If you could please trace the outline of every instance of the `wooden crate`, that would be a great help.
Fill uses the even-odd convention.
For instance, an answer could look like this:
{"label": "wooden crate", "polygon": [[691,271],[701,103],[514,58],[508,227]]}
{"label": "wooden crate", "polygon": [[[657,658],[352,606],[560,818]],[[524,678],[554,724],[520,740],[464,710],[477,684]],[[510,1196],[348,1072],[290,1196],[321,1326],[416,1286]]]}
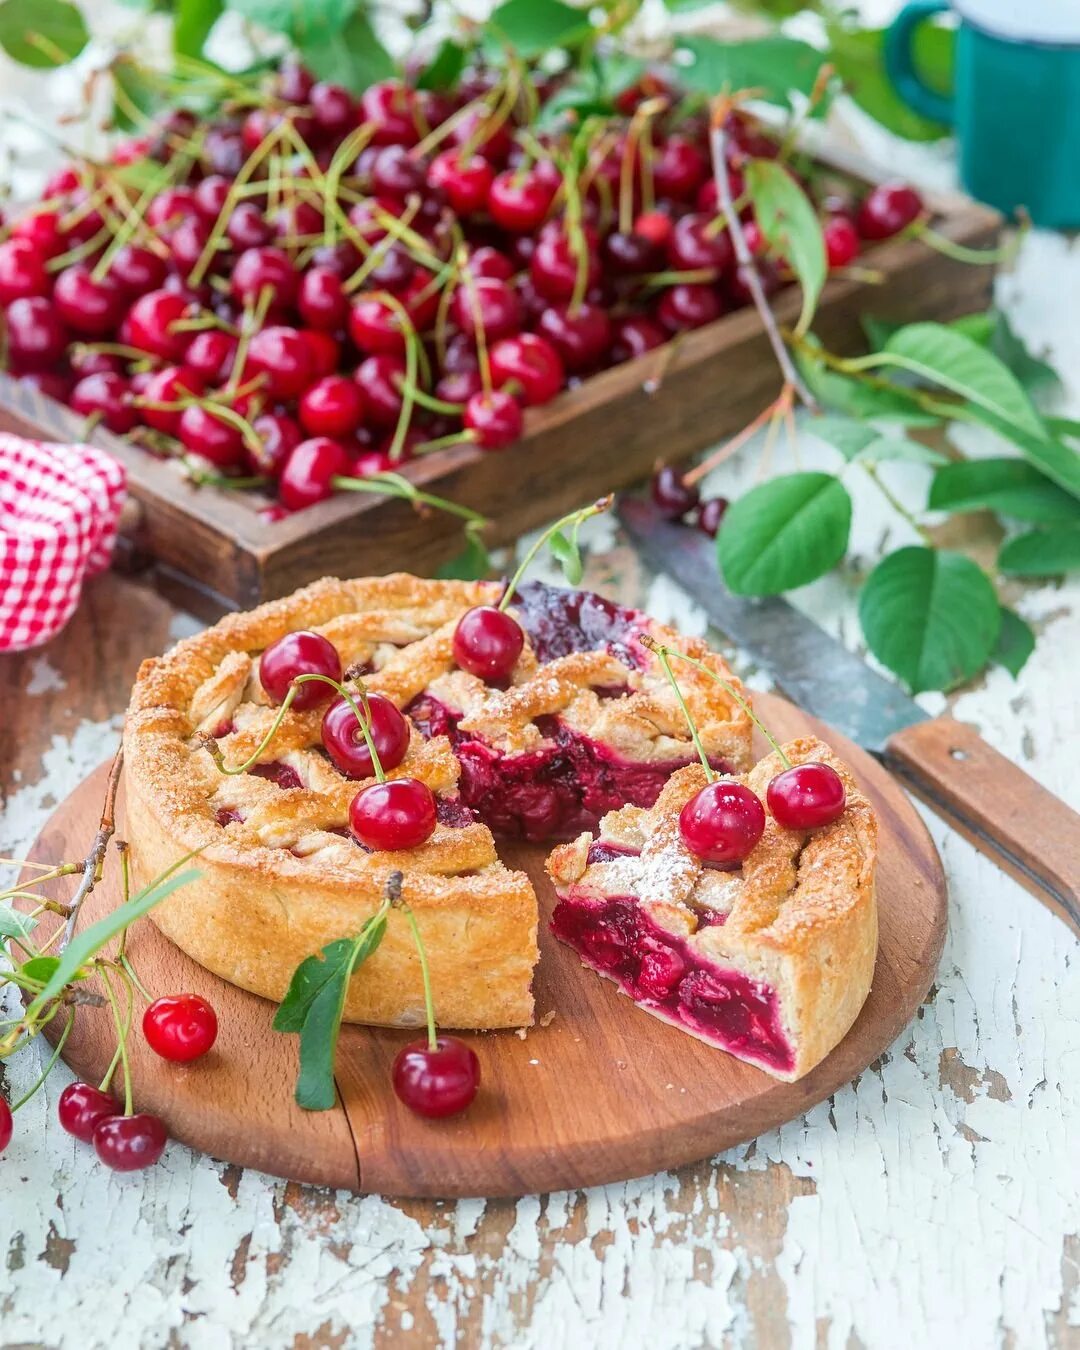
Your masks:
{"label": "wooden crate", "polygon": [[[644,357],[595,375],[543,407],[526,412],[524,439],[502,454],[485,453],[465,444],[430,454],[404,470],[415,483],[490,517],[487,542],[496,546],[603,493],[629,486],[648,475],[656,461],[678,462],[737,431],[776,396],[780,379],[760,319],[749,307],[685,335]],[[226,605],[244,607],[285,594],[321,575],[354,576],[404,569],[426,575],[462,549],[461,521],[441,512],[419,515],[409,503],[365,494],[343,494],[276,523],[259,518],[267,499],[254,492],[228,492],[187,482],[178,463],[161,460],[101,429],[89,438],[123,462],[136,507],[128,534],[129,551],[193,582]],[[865,344],[859,317],[865,314],[896,321],[943,320],[986,307],[991,293],[992,269],[957,263],[915,239],[897,238],[876,246],[861,260],[884,275],[880,285],[835,278],[826,284],[813,328],[831,350],[847,353]],[[82,437],[83,418],[13,378],[0,374],[0,428],[40,439],[74,441]],[[1000,217],[966,199],[928,197],[938,232],[954,242],[976,249],[993,247],[1000,235]],[[801,304],[798,286],[790,286],[772,302],[781,324],[795,322]],[[860,162],[831,153],[829,165],[866,183],[881,176]]]}

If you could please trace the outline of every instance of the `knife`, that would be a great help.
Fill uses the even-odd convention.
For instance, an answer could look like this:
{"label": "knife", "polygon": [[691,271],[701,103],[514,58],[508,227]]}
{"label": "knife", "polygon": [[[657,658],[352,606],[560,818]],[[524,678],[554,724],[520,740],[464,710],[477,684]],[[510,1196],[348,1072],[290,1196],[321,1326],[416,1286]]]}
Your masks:
{"label": "knife", "polygon": [[718,575],[712,542],[700,532],[665,520],[652,502],[624,497],[617,508],[622,524],[654,570],[667,572],[701,605],[713,623],[735,643],[754,655],[792,703],[832,726],[869,751],[937,813],[1080,934],[1080,815],[980,738],[974,727],[946,716],[931,718],[907,695],[780,597],[753,599],[731,595]]}

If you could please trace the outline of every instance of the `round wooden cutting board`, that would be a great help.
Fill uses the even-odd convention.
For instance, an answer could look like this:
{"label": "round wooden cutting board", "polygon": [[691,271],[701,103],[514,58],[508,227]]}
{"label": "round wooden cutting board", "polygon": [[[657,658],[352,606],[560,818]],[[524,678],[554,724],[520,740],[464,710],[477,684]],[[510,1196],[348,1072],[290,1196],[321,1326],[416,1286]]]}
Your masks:
{"label": "round wooden cutting board", "polygon": [[[640,1011],[548,934],[544,916],[555,902],[539,845],[503,848],[506,863],[529,871],[541,903],[541,958],[536,978],[537,1024],[526,1033],[502,1032],[470,1036],[482,1062],[483,1086],[475,1104],[459,1118],[429,1123],[408,1112],[391,1092],[390,1069],[396,1051],[417,1033],[345,1026],[339,1044],[336,1073],[341,1103],[331,1112],[307,1113],[294,1106],[292,1092],[297,1066],[297,1038],[272,1032],[273,1005],[227,984],[196,965],[147,922],[134,926],[128,948],[143,982],[155,994],[192,990],[209,998],[219,1013],[221,1032],[212,1054],[186,1070],[157,1059],[136,1030],[130,1041],[137,1108],[162,1114],[174,1137],[219,1159],[305,1182],[405,1197],[506,1196],[608,1183],[699,1160],[796,1117],[853,1078],[884,1052],[909,1022],[929,989],[943,945],[947,896],[939,857],[922,822],[904,792],[871,757],[776,696],[756,696],[762,717],[782,740],[814,730],[848,761],[878,813],[881,827],[878,884],[880,944],[872,991],[849,1036],[809,1075],[794,1084],[781,1083]],[[109,769],[104,765],[58,808],[34,847],[37,861],[83,857],[97,828]],[[63,1055],[76,1074],[96,1083],[115,1049],[108,1011],[83,1007]],[[89,923],[118,902],[118,869],[110,859],[106,879],[88,899],[84,921]],[[117,835],[124,836],[121,788]]]}

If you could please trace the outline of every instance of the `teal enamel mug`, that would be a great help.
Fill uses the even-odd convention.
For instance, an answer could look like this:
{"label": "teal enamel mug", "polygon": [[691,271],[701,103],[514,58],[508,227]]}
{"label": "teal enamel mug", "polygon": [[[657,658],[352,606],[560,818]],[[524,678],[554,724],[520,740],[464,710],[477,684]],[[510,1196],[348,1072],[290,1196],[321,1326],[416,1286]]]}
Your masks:
{"label": "teal enamel mug", "polygon": [[[899,95],[918,113],[951,126],[957,138],[961,181],[969,194],[1009,214],[1023,207],[1037,225],[1053,228],[1080,228],[1080,0],[955,0],[952,5],[935,0],[915,0],[905,6],[885,36],[886,72]],[[954,12],[958,18],[954,54],[953,92],[946,96],[930,88],[920,76],[913,50],[918,26],[942,12]]]}

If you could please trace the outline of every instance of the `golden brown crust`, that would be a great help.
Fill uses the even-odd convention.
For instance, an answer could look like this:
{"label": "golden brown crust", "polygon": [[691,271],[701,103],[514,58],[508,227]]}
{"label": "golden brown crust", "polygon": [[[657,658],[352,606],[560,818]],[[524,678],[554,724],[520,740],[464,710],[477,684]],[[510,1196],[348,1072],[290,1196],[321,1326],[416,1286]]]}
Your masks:
{"label": "golden brown crust", "polygon": [[[532,1020],[531,972],[537,958],[535,897],[526,876],[503,868],[485,825],[439,826],[427,844],[406,854],[369,854],[344,837],[350,801],[362,785],[345,779],[318,750],[322,710],[287,713],[260,761],[284,764],[302,785],[285,789],[251,773],[223,775],[205,746],[214,737],[230,767],[244,763],[257,751],[276,715],[258,681],[258,656],[272,641],[300,628],[317,630],[335,643],[345,665],[367,666],[366,684],[403,707],[427,689],[467,716],[462,723],[512,754],[540,737],[532,718],[556,711],[571,725],[599,736],[628,758],[681,762],[691,755],[682,717],[656,663],[642,648],[636,672],[602,652],[578,653],[540,667],[528,642],[507,691],[493,690],[454,666],[453,631],[464,609],[499,599],[501,584],[431,581],[400,574],[349,581],[326,579],[248,613],[234,614],[139,668],[124,732],[132,868],[143,883],[188,851],[198,850],[202,877],[153,912],[159,927],[195,960],[252,992],[280,1000],[300,959],[332,940],[356,931],[379,903],[392,870],[405,873],[405,893],[432,951],[437,1018],[448,1028],[517,1026]],[[349,990],[346,1019],[413,1026],[423,1008],[418,966],[400,917],[392,914],[387,937]],[[742,768],[748,759],[749,721],[723,688],[692,671],[685,688],[710,753]],[[393,773],[418,777],[442,798],[455,796],[459,767],[447,739],[414,734],[406,758]],[[643,617],[642,624],[659,641],[678,645],[733,681],[725,665],[698,639],[686,640]],[[594,688],[623,681],[631,686],[627,697],[601,701]]]}
{"label": "golden brown crust", "polygon": [[[869,992],[877,952],[877,914],[874,884],[878,827],[874,812],[846,766],[821,742],[809,736],[787,744],[783,750],[793,765],[816,761],[830,764],[844,780],[847,796],[844,814],[831,825],[809,833],[785,830],[768,813],[763,837],[736,873],[708,869],[685,845],[677,828],[680,809],[705,783],[704,771],[696,764],[674,773],[653,809],[627,808],[604,817],[598,836],[607,843],[641,852],[607,862],[588,864],[589,834],[553,850],[547,867],[560,893],[637,896],[654,923],[685,938],[702,958],[762,980],[775,991],[795,1062],[791,1072],[776,1075],[793,1080],[811,1070],[847,1033]],[[774,752],[740,778],[765,802],[768,783],[784,766]],[[700,923],[709,910],[725,915],[723,923]]]}

